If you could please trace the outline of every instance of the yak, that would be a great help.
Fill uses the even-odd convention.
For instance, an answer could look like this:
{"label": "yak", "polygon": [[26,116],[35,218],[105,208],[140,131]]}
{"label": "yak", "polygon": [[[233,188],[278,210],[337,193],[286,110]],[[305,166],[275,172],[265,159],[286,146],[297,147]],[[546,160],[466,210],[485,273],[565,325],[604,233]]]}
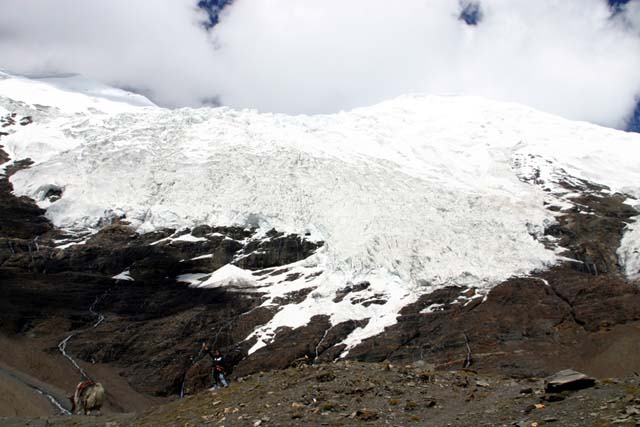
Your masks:
{"label": "yak", "polygon": [[92,381],[79,382],[76,388],[74,395],[69,397],[72,407],[71,412],[75,414],[82,414],[87,415],[94,410],[100,413],[100,410],[104,402],[105,394],[105,390],[101,383]]}

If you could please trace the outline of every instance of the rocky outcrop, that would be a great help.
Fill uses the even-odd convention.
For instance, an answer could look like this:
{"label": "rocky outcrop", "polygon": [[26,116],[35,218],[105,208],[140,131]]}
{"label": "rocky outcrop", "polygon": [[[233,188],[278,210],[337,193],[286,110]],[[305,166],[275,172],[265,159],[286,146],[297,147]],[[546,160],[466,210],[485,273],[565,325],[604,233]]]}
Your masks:
{"label": "rocky outcrop", "polygon": [[271,230],[267,235],[267,239],[253,241],[244,247],[243,253],[235,263],[237,265],[242,268],[252,270],[259,270],[293,263],[299,261],[308,257],[321,246],[324,242],[313,242],[297,236],[286,235],[275,230]]}
{"label": "rocky outcrop", "polygon": [[[25,240],[31,240],[51,230],[51,225],[44,216],[45,211],[39,208],[31,199],[24,197],[15,197],[12,195],[13,187],[8,178],[12,172],[14,172],[20,167],[27,167],[29,162],[22,162],[13,166],[6,176],[0,177],[0,239],[3,239],[2,246],[11,246],[10,239]],[[0,257],[6,251],[0,250]],[[10,253],[12,248],[8,248]]]}
{"label": "rocky outcrop", "polygon": [[267,346],[257,351],[250,357],[242,360],[236,368],[236,374],[241,376],[260,371],[275,369],[281,369],[302,364],[310,364],[322,361],[331,361],[339,357],[343,346],[334,347],[343,340],[356,328],[366,325],[366,321],[348,321],[332,326],[327,316],[314,316],[306,326],[293,329],[289,328],[282,328],[277,331],[273,344]]}
{"label": "rocky outcrop", "polygon": [[582,180],[573,178],[563,180],[559,183],[568,192],[575,195],[569,198],[574,205],[571,209],[558,215],[557,219],[558,223],[545,230],[547,234],[559,239],[558,245],[567,249],[566,256],[577,261],[570,264],[576,270],[597,276],[602,274],[615,276],[620,274],[620,268],[616,252],[623,234],[623,230],[633,217],[639,214],[635,209],[624,203],[626,196],[622,194],[609,194],[607,188]]}
{"label": "rocky outcrop", "polygon": [[576,390],[592,387],[595,385],[596,381],[595,379],[576,371],[570,369],[566,369],[558,372],[551,376],[545,379],[545,392],[557,393],[565,391]]}

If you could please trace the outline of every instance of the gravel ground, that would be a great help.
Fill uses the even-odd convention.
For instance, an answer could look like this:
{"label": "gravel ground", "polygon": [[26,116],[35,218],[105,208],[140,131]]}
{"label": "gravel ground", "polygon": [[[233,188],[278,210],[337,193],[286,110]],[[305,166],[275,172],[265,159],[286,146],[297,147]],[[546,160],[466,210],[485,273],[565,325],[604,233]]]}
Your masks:
{"label": "gravel ground", "polygon": [[594,387],[556,394],[544,393],[544,379],[531,378],[517,379],[480,373],[470,370],[434,372],[429,365],[420,364],[408,366],[341,362],[333,364],[314,365],[256,374],[237,380],[227,389],[203,392],[140,413],[110,416],[27,418],[1,418],[0,424],[4,426],[98,426],[113,427],[144,426],[338,426],[364,425],[375,426],[522,426],[532,427],[545,425],[572,426],[640,425],[640,378],[636,376],[620,379],[600,379]]}

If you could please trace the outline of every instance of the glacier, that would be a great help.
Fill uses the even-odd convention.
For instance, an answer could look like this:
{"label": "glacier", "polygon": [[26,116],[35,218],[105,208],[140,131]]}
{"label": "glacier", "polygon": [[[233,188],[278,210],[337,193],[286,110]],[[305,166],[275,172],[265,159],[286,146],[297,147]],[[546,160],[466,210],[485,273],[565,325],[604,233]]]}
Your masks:
{"label": "glacier", "polygon": [[[367,107],[330,115],[296,116],[226,108],[162,109],[136,95],[132,97],[100,88],[94,90],[86,80],[64,86],[60,81],[32,80],[5,75],[0,82],[0,109],[38,115],[34,124],[14,131],[1,141],[12,159],[31,158],[34,164],[10,177],[17,194],[34,198],[58,228],[93,230],[115,218],[125,218],[140,234],[164,228],[180,229],[201,224],[240,226],[306,235],[325,244],[316,254],[291,266],[292,271],[321,272],[312,282],[315,289],[303,302],[282,307],[271,321],[251,334],[258,339],[253,351],[265,345],[279,326],[302,327],[313,315],[328,314],[333,324],[350,319],[370,319],[366,326],[355,330],[346,340],[347,350],[394,323],[400,309],[424,294],[446,285],[475,287],[480,297],[501,281],[548,268],[559,261],[560,248],[550,249],[540,242],[545,228],[556,220],[545,205],[562,203],[555,194],[519,179],[532,166],[544,177],[558,171],[623,192],[635,203],[640,196],[640,136],[582,122],[571,121],[524,106],[473,97],[412,94]],[[386,305],[353,305],[349,300],[334,302],[335,292],[346,283],[371,282],[370,293],[385,296]],[[630,278],[637,279],[639,227],[630,225],[619,250]],[[250,273],[231,267],[201,282],[203,287],[242,282],[251,289]],[[270,298],[310,285],[302,282],[279,282],[276,276],[258,287]],[[63,196],[54,202],[44,198],[49,188],[63,189]]]}

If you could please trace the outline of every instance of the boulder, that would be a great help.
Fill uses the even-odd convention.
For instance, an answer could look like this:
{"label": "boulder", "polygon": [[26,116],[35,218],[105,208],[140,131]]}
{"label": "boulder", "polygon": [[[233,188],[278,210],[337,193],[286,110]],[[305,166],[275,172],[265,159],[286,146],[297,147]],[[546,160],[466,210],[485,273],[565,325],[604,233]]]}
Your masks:
{"label": "boulder", "polygon": [[581,373],[570,369],[566,369],[558,372],[545,380],[545,392],[561,392],[567,390],[577,390],[591,387],[595,385],[596,380]]}

